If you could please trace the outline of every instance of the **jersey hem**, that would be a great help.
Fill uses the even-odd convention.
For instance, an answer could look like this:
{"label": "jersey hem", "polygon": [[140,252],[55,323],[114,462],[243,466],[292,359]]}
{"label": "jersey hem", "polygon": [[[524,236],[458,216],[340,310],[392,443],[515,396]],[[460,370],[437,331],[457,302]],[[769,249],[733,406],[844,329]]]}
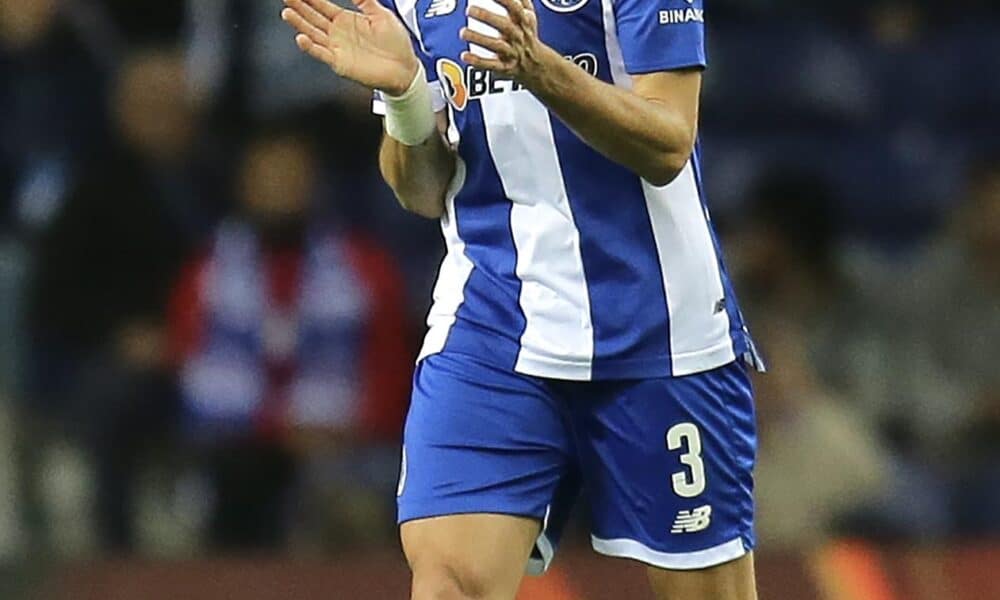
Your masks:
{"label": "jersey hem", "polygon": [[698,351],[670,356],[666,355],[652,358],[624,359],[606,361],[576,362],[547,358],[536,355],[525,358],[523,351],[516,364],[514,371],[520,374],[544,378],[577,381],[587,381],[609,379],[631,379],[651,377],[679,377],[697,374],[715,369],[734,362],[738,357],[738,351],[731,338],[727,337],[724,341],[714,346]]}
{"label": "jersey hem", "polygon": [[538,355],[528,356],[522,351],[514,367],[514,372],[521,374],[535,377],[577,381],[587,381],[593,378],[592,361],[578,362],[553,359]]}
{"label": "jersey hem", "polygon": [[720,367],[735,361],[738,357],[736,345],[728,335],[724,341],[714,346],[697,351],[673,355],[672,359],[673,365],[673,376],[678,377],[696,374]]}
{"label": "jersey hem", "polygon": [[681,553],[668,553],[654,550],[635,540],[622,538],[609,540],[591,536],[592,547],[598,553],[606,556],[632,559],[659,568],[669,570],[696,570],[710,568],[736,560],[746,555],[749,551],[741,537],[736,538],[722,544],[700,551]]}
{"label": "jersey hem", "polygon": [[452,328],[455,324],[457,320],[454,316],[434,324],[429,327],[426,334],[416,362],[418,364],[426,358],[433,355],[441,353],[446,345],[448,337]]}
{"label": "jersey hem", "polygon": [[513,367],[508,363],[497,359],[497,353],[468,348],[452,348],[446,341],[449,327],[442,327],[429,330],[424,345],[417,359],[418,364],[428,357],[444,353],[461,355],[498,368],[533,377],[571,381],[594,381],[624,379],[641,379],[649,377],[682,377],[710,371],[729,364],[739,359],[741,355],[739,348],[728,337],[724,342],[706,349],[673,356],[663,355],[651,358],[627,359],[591,362],[576,362],[552,359],[535,355],[530,357],[520,356]]}
{"label": "jersey hem", "polygon": [[[716,345],[696,351],[670,355],[665,354],[652,357],[575,361],[556,358],[522,349],[517,342],[493,332],[488,332],[469,322],[453,318],[436,322],[428,331],[417,360],[418,364],[429,356],[444,353],[462,355],[494,367],[533,377],[571,381],[594,381],[689,376],[719,368],[742,358],[747,342],[742,330],[731,331]],[[473,335],[454,336],[454,331],[465,331]]]}

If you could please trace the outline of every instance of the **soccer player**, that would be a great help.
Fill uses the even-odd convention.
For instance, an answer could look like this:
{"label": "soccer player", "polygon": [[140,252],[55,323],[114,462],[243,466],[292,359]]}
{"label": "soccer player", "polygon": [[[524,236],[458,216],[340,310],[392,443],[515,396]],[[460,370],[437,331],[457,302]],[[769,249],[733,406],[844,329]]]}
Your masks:
{"label": "soccer player", "polygon": [[745,600],[754,598],[752,474],[756,441],[748,365],[758,364],[728,279],[705,206],[696,133],[702,72],[705,66],[703,0],[497,0],[499,8],[481,0],[355,0],[358,11],[346,10],[324,0],[287,0],[283,16],[296,30],[298,47],[342,75],[378,91],[374,109],[384,116],[385,136],[380,155],[381,171],[404,207],[425,217],[440,218],[448,250],[440,272],[406,426],[398,503],[402,542],[413,574],[412,599],[513,599],[524,570],[542,572],[550,563],[570,506],[582,486],[591,504],[592,545],[598,553],[644,562],[657,597],[675,600]]}

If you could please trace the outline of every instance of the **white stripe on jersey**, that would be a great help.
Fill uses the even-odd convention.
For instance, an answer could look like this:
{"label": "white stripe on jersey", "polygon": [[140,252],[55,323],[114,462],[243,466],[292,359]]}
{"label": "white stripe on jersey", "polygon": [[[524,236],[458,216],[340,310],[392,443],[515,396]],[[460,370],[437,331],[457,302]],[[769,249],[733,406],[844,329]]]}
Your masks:
{"label": "white stripe on jersey", "polygon": [[433,303],[427,321],[429,329],[419,356],[419,360],[443,350],[452,326],[455,322],[457,311],[464,301],[464,290],[474,268],[472,261],[465,255],[465,244],[458,232],[455,208],[455,197],[465,183],[465,163],[458,158],[456,172],[450,187],[446,201],[446,216],[441,220],[443,235],[446,241],[447,253],[442,262],[433,294]]}
{"label": "white stripe on jersey", "polygon": [[[693,165],[691,160],[675,181],[663,188],[657,188],[646,182],[642,183],[661,266],[670,316],[684,315],[683,319],[670,318],[670,345],[673,375],[678,376],[700,372],[736,359],[729,331],[730,325],[728,311],[714,312],[715,307],[725,296],[717,255],[696,181]],[[626,70],[619,40],[613,0],[602,0],[606,48],[611,68],[612,79],[617,86],[631,89],[633,80]],[[707,288],[698,283],[709,281]]]}
{"label": "white stripe on jersey", "polygon": [[716,309],[726,295],[721,279],[719,264],[706,213],[702,205],[693,166],[690,160],[679,176],[665,187],[655,187],[643,180],[643,189],[657,247],[670,315],[684,315],[670,320],[670,337],[674,376],[681,376],[704,371],[735,360],[733,345],[729,334],[730,324],[728,311]]}
{"label": "white stripe on jersey", "polygon": [[590,379],[594,350],[594,339],[589,296],[580,247],[580,235],[574,220],[564,182],[548,110],[531,94],[523,92],[482,97],[481,102],[488,145],[507,197],[512,203],[510,223],[517,255],[516,273],[521,282],[520,305],[527,321],[515,370],[525,374],[579,380]]}
{"label": "white stripe on jersey", "polygon": [[614,0],[601,0],[602,4],[604,27],[606,50],[610,65],[612,80],[616,86],[628,89],[632,89],[632,80],[625,67],[623,54],[618,37],[618,30],[617,21],[614,10]]}

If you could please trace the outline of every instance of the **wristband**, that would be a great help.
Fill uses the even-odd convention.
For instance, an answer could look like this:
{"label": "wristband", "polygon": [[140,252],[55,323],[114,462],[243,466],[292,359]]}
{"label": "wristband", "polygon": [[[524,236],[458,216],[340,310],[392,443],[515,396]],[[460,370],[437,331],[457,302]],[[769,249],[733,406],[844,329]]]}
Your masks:
{"label": "wristband", "polygon": [[426,80],[426,73],[422,64],[418,64],[418,71],[409,88],[400,96],[385,95],[385,128],[387,135],[407,146],[416,146],[425,142],[436,131],[436,119],[433,111],[429,87]]}

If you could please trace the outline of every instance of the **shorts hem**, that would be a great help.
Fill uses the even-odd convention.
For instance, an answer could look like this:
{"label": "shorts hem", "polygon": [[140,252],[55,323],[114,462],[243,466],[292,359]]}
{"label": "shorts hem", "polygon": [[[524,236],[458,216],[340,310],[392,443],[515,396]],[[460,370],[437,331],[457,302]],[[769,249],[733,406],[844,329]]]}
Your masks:
{"label": "shorts hem", "polygon": [[591,536],[592,548],[598,553],[606,556],[631,559],[660,569],[681,571],[706,569],[730,562],[743,557],[750,551],[742,538],[737,538],[716,546],[704,550],[681,553],[667,553],[654,550],[637,541],[630,539],[614,539],[608,540]]}
{"label": "shorts hem", "polygon": [[545,510],[544,506],[540,511],[533,511],[529,509],[520,510],[506,505],[484,503],[480,501],[472,500],[471,501],[453,502],[446,505],[435,502],[421,503],[409,503],[405,509],[400,507],[397,518],[397,524],[401,525],[407,522],[440,517],[474,514],[494,514],[528,518],[543,521],[545,516]]}

